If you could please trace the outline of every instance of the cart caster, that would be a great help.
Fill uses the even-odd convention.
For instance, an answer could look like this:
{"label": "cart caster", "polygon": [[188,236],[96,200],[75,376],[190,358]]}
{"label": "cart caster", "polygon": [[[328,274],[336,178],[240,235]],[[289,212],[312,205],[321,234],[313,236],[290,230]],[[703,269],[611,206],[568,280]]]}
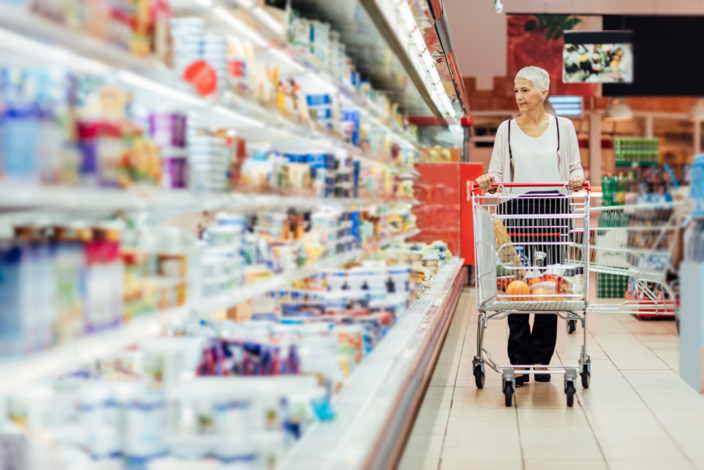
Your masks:
{"label": "cart caster", "polygon": [[483,389],[485,382],[485,374],[483,364],[475,364],[474,367],[473,372],[475,380],[475,384],[478,389]]}
{"label": "cart caster", "polygon": [[513,403],[514,387],[513,383],[509,381],[504,381],[503,392],[504,392],[505,400],[505,406],[507,407],[511,407]]}
{"label": "cart caster", "polygon": [[573,334],[576,330],[577,321],[575,320],[566,320],[566,330],[568,334]]}
{"label": "cart caster", "polygon": [[576,393],[575,385],[577,380],[578,370],[576,369],[568,369],[565,371],[564,386],[564,390],[566,395],[567,403],[567,407],[572,407],[574,403],[574,397]]}
{"label": "cart caster", "polygon": [[574,398],[576,391],[576,390],[574,385],[572,381],[568,382],[565,388],[567,406],[569,407],[573,407],[574,403]]}
{"label": "cart caster", "polygon": [[589,388],[590,382],[591,360],[587,359],[586,363],[583,364],[582,369],[580,373],[582,386],[585,389]]}

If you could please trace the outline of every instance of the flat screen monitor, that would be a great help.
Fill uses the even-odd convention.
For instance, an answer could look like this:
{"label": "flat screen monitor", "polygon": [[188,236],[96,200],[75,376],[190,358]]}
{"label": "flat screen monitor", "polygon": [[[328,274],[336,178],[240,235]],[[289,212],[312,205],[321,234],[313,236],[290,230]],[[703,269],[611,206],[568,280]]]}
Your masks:
{"label": "flat screen monitor", "polygon": [[632,31],[564,31],[565,42],[563,52],[563,83],[633,83],[633,54]]}

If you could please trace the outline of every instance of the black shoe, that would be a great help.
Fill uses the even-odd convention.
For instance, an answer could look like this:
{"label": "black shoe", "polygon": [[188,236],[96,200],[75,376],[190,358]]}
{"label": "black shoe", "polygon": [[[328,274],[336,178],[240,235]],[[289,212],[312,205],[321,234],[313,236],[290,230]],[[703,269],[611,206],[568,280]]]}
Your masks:
{"label": "black shoe", "polygon": [[515,378],[515,383],[517,388],[520,387],[524,386],[525,384],[529,383],[530,379],[530,375],[523,375]]}
{"label": "black shoe", "polygon": [[[537,373],[535,374],[534,374],[536,383],[537,382],[550,382],[551,378],[551,374],[541,374]],[[534,368],[535,370],[539,370],[541,368]]]}

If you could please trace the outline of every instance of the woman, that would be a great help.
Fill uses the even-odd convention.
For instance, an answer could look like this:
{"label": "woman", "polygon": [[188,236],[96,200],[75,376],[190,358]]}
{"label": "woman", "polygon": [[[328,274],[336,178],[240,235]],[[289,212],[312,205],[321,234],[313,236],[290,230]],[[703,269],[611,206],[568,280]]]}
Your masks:
{"label": "woman", "polygon": [[[544,109],[544,102],[548,95],[549,74],[539,67],[530,66],[519,70],[514,81],[515,98],[521,115],[514,120],[504,121],[498,128],[488,173],[476,179],[476,183],[484,190],[489,190],[492,183],[509,182],[567,182],[571,189],[577,190],[582,188],[584,177],[576,133],[572,122],[568,119],[547,114]],[[550,363],[555,347],[557,332],[557,316],[550,314],[535,315],[533,329],[530,329],[529,314],[512,314],[508,316],[509,330],[508,352],[511,363],[515,365],[546,365]],[[539,205],[546,213],[557,213],[564,211],[566,206],[564,198],[560,199],[560,193],[548,198],[554,203]],[[525,213],[526,203],[530,203],[531,196],[522,196],[509,208],[504,208],[507,213]],[[559,253],[547,249],[547,264],[562,262]],[[538,188],[514,188],[504,193],[517,194],[535,193]],[[529,381],[529,375],[516,375],[516,386],[520,386]],[[536,381],[546,382],[550,380],[550,374],[535,374]],[[537,251],[535,245],[526,245],[523,251],[530,256]],[[546,197],[544,193],[531,199],[545,201]]]}

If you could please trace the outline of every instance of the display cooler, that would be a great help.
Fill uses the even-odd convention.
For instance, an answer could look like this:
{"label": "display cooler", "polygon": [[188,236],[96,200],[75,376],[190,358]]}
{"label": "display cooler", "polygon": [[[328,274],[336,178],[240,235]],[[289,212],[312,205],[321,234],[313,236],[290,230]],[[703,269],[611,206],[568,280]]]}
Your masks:
{"label": "display cooler", "polygon": [[0,369],[0,469],[237,469],[392,468],[398,459],[466,279],[464,233],[464,179],[476,177],[459,162],[463,136],[459,121],[470,113],[441,1],[387,0],[141,0],[127,3],[79,0],[67,8],[50,1],[0,0]]}

